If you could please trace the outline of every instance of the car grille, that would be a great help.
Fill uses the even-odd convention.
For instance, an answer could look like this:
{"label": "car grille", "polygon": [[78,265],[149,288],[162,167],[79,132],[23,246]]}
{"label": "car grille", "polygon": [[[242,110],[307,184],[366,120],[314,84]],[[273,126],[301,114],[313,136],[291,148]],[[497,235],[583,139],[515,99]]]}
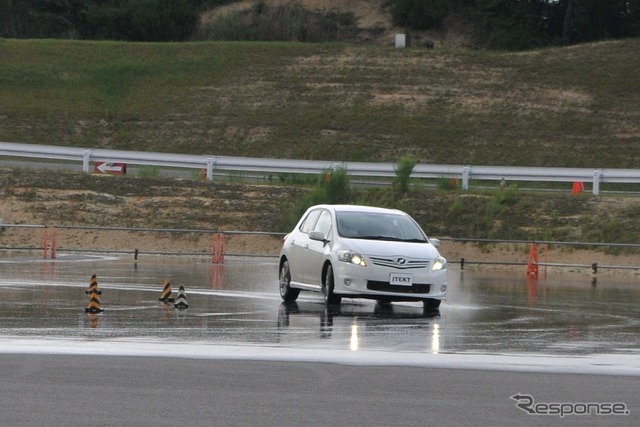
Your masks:
{"label": "car grille", "polygon": [[367,289],[371,290],[380,291],[390,292],[409,293],[430,293],[430,284],[415,284],[408,286],[390,285],[389,282],[377,281],[367,281]]}
{"label": "car grille", "polygon": [[423,259],[411,259],[406,257],[398,256],[392,258],[388,257],[381,257],[371,256],[370,259],[374,265],[402,270],[424,268],[428,268],[430,263],[429,260]]}

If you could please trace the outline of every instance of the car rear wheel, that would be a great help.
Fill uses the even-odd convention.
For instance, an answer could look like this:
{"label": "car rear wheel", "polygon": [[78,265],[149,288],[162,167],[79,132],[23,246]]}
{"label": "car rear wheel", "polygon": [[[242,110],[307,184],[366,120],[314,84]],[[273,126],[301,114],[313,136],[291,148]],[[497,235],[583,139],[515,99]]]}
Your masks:
{"label": "car rear wheel", "polygon": [[291,288],[290,284],[291,276],[288,262],[286,259],[282,264],[280,270],[279,283],[279,287],[281,298],[286,302],[292,302],[296,300],[299,294],[300,290]]}
{"label": "car rear wheel", "polygon": [[328,305],[338,305],[341,301],[341,297],[334,294],[334,279],[333,270],[331,265],[328,265],[322,290],[323,292],[325,303]]}
{"label": "car rear wheel", "polygon": [[423,300],[423,304],[425,309],[435,309],[439,307],[441,303],[441,300],[434,299],[430,298],[427,298]]}

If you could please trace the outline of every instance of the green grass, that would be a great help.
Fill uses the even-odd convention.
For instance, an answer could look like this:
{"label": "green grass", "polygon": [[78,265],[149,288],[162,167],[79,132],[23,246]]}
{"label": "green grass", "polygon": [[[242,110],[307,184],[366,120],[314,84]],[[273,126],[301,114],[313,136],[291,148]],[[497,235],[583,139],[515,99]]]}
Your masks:
{"label": "green grass", "polygon": [[640,162],[640,65],[640,39],[618,41],[518,53],[472,50],[427,50],[326,43],[322,44],[235,42],[141,43],[44,40],[0,40],[0,141],[198,154],[360,161],[396,162],[407,155],[419,163],[618,168],[636,168]]}

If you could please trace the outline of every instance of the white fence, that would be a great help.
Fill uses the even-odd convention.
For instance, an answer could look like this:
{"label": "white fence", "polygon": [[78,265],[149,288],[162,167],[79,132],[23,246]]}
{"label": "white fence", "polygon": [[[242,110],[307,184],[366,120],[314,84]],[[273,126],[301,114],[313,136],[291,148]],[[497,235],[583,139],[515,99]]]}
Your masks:
{"label": "white fence", "polygon": [[[237,157],[160,153],[68,147],[0,142],[0,156],[82,162],[83,172],[90,172],[91,162],[105,162],[178,168],[201,169],[206,170],[207,179],[212,180],[214,170],[229,171],[275,173],[318,174],[328,169],[344,168],[349,175],[368,177],[395,177],[396,163],[341,162]],[[483,166],[441,165],[417,164],[411,177],[418,178],[455,178],[461,180],[463,189],[468,189],[470,180],[490,180],[554,182],[578,182],[592,183],[593,195],[599,195],[601,183],[625,183],[636,184],[640,183],[640,169],[608,169]]]}

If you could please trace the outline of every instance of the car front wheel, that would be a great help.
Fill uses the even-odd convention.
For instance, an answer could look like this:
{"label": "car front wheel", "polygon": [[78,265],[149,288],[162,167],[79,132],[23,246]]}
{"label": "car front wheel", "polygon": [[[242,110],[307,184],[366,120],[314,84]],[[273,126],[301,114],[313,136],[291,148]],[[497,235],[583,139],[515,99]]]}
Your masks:
{"label": "car front wheel", "polygon": [[279,287],[281,298],[286,302],[292,302],[296,300],[299,294],[300,290],[291,288],[290,284],[291,276],[288,261],[285,260],[282,264],[280,269],[279,282]]}
{"label": "car front wheel", "polygon": [[324,300],[327,305],[338,305],[341,301],[341,297],[334,294],[334,279],[333,270],[331,265],[328,265],[326,273],[324,283],[322,289],[324,297]]}

